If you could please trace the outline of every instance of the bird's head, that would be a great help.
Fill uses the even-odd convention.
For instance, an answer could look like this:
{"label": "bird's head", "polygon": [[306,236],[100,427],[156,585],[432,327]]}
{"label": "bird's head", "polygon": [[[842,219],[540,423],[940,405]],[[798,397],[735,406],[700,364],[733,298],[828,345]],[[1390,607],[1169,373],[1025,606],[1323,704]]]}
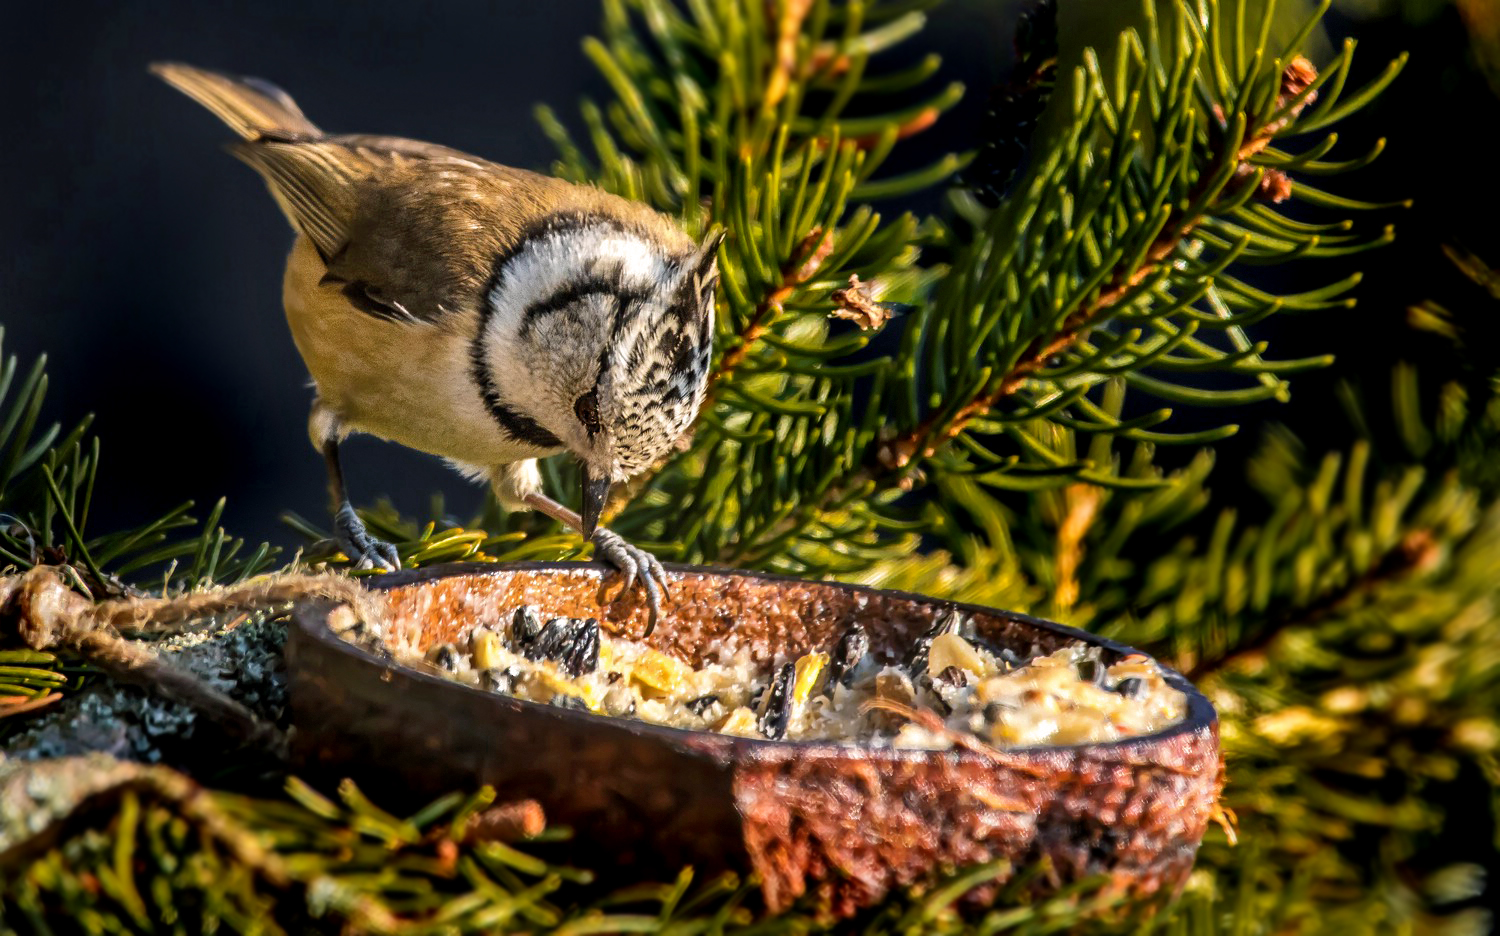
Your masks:
{"label": "bird's head", "polygon": [[641,472],[665,455],[690,427],[703,400],[712,347],[712,317],[721,234],[713,234],[696,246],[688,239],[670,243],[610,219],[584,220],[536,233],[500,264],[486,298],[485,321],[474,347],[475,370],[491,411],[511,438],[544,454],[566,450],[578,459],[582,469],[584,534],[591,535],[611,486]]}

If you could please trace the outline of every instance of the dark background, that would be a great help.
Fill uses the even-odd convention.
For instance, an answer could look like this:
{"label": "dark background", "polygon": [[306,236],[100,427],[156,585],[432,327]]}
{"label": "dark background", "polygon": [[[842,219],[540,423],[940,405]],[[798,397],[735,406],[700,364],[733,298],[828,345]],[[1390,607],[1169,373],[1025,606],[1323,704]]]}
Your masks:
{"label": "dark background", "polygon": [[[207,4],[174,0],[153,3],[61,2],[6,9],[0,51],[4,81],[0,229],[0,315],[7,354],[50,355],[49,417],[69,422],[93,411],[105,451],[92,524],[95,532],[143,522],[189,496],[205,506],[227,494],[226,527],[235,534],[293,545],[297,538],[276,519],[286,508],[325,523],[324,471],[304,432],[311,391],[280,311],[281,271],[292,234],[258,178],[218,149],[230,136],[214,117],[145,73],[147,62],[169,58],[267,78],[289,89],[312,119],[329,130],[392,133],[439,142],[518,166],[545,167],[554,154],[531,116],[534,103],[547,102],[569,117],[579,96],[606,90],[577,47],[599,18],[594,0],[338,4],[285,0]],[[1441,242],[1458,242],[1500,264],[1493,214],[1498,186],[1489,139],[1500,124],[1500,106],[1479,72],[1456,10],[1424,20],[1331,18],[1330,33],[1362,40],[1356,75],[1370,76],[1403,48],[1414,54],[1404,78],[1368,115],[1341,130],[1353,154],[1378,135],[1390,138],[1388,156],[1369,172],[1333,183],[1342,194],[1416,198],[1416,207],[1381,220],[1398,223],[1398,246],[1348,264],[1368,271],[1357,310],[1267,323],[1281,357],[1335,350],[1341,357],[1337,371],[1297,380],[1296,407],[1260,406],[1236,419],[1294,418],[1294,428],[1316,433],[1340,417],[1330,390],[1341,375],[1381,387],[1396,357],[1449,352],[1403,328],[1404,307],[1429,296],[1457,308],[1481,306],[1480,293],[1454,276],[1439,252]],[[912,161],[972,145],[986,92],[1010,65],[1011,0],[954,0],[934,13],[920,51],[936,48],[948,58],[946,77],[967,83],[969,98],[934,130],[914,141]],[[369,439],[357,439],[344,459],[357,502],[389,494],[405,512],[425,511],[432,490],[444,490],[460,515],[479,505],[481,494],[432,459]],[[1223,451],[1231,460],[1256,438],[1251,430]]]}

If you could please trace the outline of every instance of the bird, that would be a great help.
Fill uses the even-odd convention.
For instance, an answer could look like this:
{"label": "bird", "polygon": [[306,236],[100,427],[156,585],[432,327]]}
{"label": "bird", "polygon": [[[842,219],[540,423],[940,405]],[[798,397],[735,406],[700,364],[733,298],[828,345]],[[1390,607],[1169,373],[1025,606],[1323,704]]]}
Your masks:
{"label": "bird", "polygon": [[[401,564],[395,547],[372,536],[351,505],[340,461],[340,443],[351,433],[364,433],[440,457],[474,481],[488,482],[507,509],[534,509],[578,530],[623,577],[625,588],[643,587],[653,629],[667,581],[660,561],[597,522],[612,488],[656,463],[688,432],[704,399],[712,351],[712,317],[723,231],[715,228],[699,240],[648,205],[554,177],[503,165],[444,146],[392,136],[326,133],[308,119],[289,94],[268,82],[172,62],[157,62],[149,70],[217,116],[241,138],[227,149],[259,173],[296,233],[282,277],[286,322],[315,388],[308,427],[312,443],[325,459],[337,543],[358,567],[397,570]],[[537,459],[563,453],[578,460],[582,482],[577,513],[545,494]]]}

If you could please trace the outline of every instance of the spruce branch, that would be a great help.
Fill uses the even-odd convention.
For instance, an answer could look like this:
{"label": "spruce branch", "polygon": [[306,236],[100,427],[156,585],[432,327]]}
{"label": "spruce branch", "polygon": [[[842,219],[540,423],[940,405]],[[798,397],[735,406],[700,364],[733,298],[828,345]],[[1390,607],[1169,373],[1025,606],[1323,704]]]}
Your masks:
{"label": "spruce branch", "polygon": [[[880,450],[881,465],[895,471],[907,467],[916,456],[931,458],[939,446],[950,441],[1021,388],[1057,356],[1069,351],[1100,319],[1148,279],[1163,271],[1163,265],[1205,218],[1242,198],[1238,191],[1251,186],[1261,195],[1269,178],[1286,176],[1279,171],[1257,172],[1250,161],[1316,97],[1305,94],[1317,75],[1310,61],[1298,56],[1284,69],[1276,101],[1278,118],[1247,133],[1238,147],[1226,147],[1203,174],[1183,202],[1171,206],[1166,222],[1138,260],[1117,265],[1100,288],[1064,318],[1055,333],[1034,337],[1008,371],[990,380],[979,392],[952,412],[936,411],[915,428]],[[1220,109],[1212,126],[1223,133],[1225,118]],[[1222,178],[1227,165],[1237,185],[1225,186]],[[1283,201],[1279,183],[1268,200]]]}
{"label": "spruce branch", "polygon": [[[1492,707],[1500,692],[1495,630],[1500,509],[1429,452],[1426,470],[1376,461],[1366,441],[1322,458],[1311,457],[1285,433],[1273,433],[1249,467],[1253,485],[1267,500],[1262,511],[1243,501],[1233,483],[1209,495],[1201,474],[1135,497],[1078,485],[1032,493],[1022,505],[1003,504],[973,478],[942,478],[946,508],[969,516],[932,529],[953,531],[954,553],[879,564],[857,580],[886,587],[904,587],[1059,618],[1150,650],[1191,673],[1218,708],[1229,775],[1225,806],[1240,816],[1238,850],[1210,832],[1184,902],[1161,925],[1177,933],[1209,902],[1240,891],[1238,932],[1298,932],[1298,914],[1345,933],[1372,932],[1366,914],[1374,912],[1423,932],[1474,924],[1474,909],[1445,910],[1433,896],[1440,876],[1466,874],[1466,867],[1423,845],[1445,820],[1486,810],[1486,794],[1454,781],[1460,762],[1486,772],[1500,741]],[[983,540],[967,532],[988,517]],[[1420,418],[1431,421],[1432,406],[1418,405]]]}
{"label": "spruce branch", "polygon": [[[1273,203],[1285,200],[1288,182],[1283,171],[1255,163],[1275,138],[1291,131],[1304,109],[1317,100],[1317,71],[1299,55],[1281,70],[1272,102],[1257,114],[1243,108],[1243,101],[1269,94],[1259,89],[1254,71],[1242,77],[1241,112],[1226,114],[1227,102],[1214,102],[1204,133],[1208,144],[1202,165],[1179,197],[1139,214],[1141,232],[1155,232],[1142,241],[1129,229],[1116,239],[1126,245],[1113,251],[1114,266],[1096,267],[1079,277],[1086,287],[1070,291],[1076,303],[1070,308],[1054,293],[1054,310],[1041,317],[1042,327],[999,360],[1009,362],[979,384],[973,394],[936,410],[877,452],[882,468],[899,471],[918,458],[928,458],[1003,402],[1037,380],[1053,360],[1070,352],[1112,314],[1138,302],[1146,306],[1143,316],[1161,328],[1164,317],[1149,308],[1153,292],[1201,287],[1206,296],[1214,290],[1216,276],[1251,247],[1248,236],[1227,247],[1226,255],[1192,272],[1196,249],[1189,239],[1203,224],[1244,211],[1248,199],[1258,197]],[[1122,100],[1127,75],[1117,76],[1115,101],[1108,101],[1096,60],[1090,57],[1087,81],[1102,98],[1097,113],[1105,128],[1119,135],[1099,158],[1108,161],[1110,147],[1129,150],[1131,143],[1123,137],[1135,122],[1149,66],[1139,56],[1139,44],[1128,34],[1122,38],[1122,50],[1135,50],[1141,73]],[[1144,348],[1125,373],[1141,382],[1135,371],[1162,362],[1168,352],[1185,345],[1178,332],[1165,334],[1149,351]],[[1157,153],[1156,174],[1163,174],[1165,157]],[[1167,134],[1160,134],[1159,149],[1166,149]],[[1173,88],[1159,89],[1165,102]],[[1201,361],[1213,359],[1198,347]],[[1132,239],[1142,242],[1142,247],[1128,247]],[[1192,122],[1191,111],[1180,118]],[[1110,120],[1111,104],[1118,115]]]}
{"label": "spruce branch", "polygon": [[[1032,493],[1022,504],[1000,502],[972,477],[939,476],[945,503],[967,517],[933,527],[953,531],[959,568],[929,557],[906,584],[941,594],[962,589],[965,598],[1062,618],[1172,659],[1204,688],[1219,710],[1229,775],[1225,804],[1240,816],[1240,849],[1211,832],[1185,899],[1164,924],[1167,932],[1193,931],[1200,903],[1237,893],[1238,932],[1324,931],[1383,932],[1371,919],[1421,932],[1468,932],[1482,923],[1471,878],[1477,871],[1431,843],[1445,824],[1493,821],[1500,731],[1492,710],[1500,691],[1493,620],[1499,597],[1494,557],[1500,531],[1490,454],[1499,436],[1492,345],[1464,348],[1467,374],[1447,379],[1437,393],[1422,393],[1412,365],[1399,366],[1391,382],[1389,408],[1361,403],[1351,423],[1360,439],[1320,457],[1284,431],[1272,431],[1246,472],[1265,503],[1246,502],[1233,482],[1209,493],[1201,475],[1133,498],[1095,487],[1096,504],[1081,506],[1072,486]],[[859,576],[873,585],[905,582],[902,564],[889,562]],[[1483,286],[1483,265],[1468,257],[1459,268]],[[1082,450],[1082,438],[1062,432],[1058,451]],[[1448,313],[1461,335],[1474,312]],[[1463,776],[1485,778],[1476,792]],[[985,529],[982,542],[960,530]]]}
{"label": "spruce branch", "polygon": [[1288,611],[1261,627],[1256,635],[1212,656],[1193,659],[1182,672],[1194,683],[1202,682],[1220,671],[1248,664],[1263,657],[1266,650],[1283,634],[1310,627],[1335,614],[1348,613],[1352,606],[1378,592],[1386,585],[1431,569],[1439,558],[1439,547],[1431,531],[1421,528],[1409,530],[1396,545],[1382,555],[1371,567],[1349,582],[1292,611]]}
{"label": "spruce branch", "polygon": [[[916,35],[924,21],[919,4],[841,4],[742,0],[713,7],[632,0],[609,6],[603,38],[585,46],[618,95],[609,106],[585,105],[595,163],[549,110],[540,115],[562,151],[562,175],[645,196],[664,209],[680,213],[690,228],[721,224],[731,235],[720,250],[722,292],[716,322],[718,356],[710,376],[709,399],[685,451],[644,474],[616,497],[610,524],[648,543],[670,535],[657,549],[682,556],[726,555],[730,504],[681,539],[663,528],[688,502],[699,503],[711,484],[699,467],[732,449],[752,456],[744,471],[757,471],[763,455],[745,450],[747,441],[770,436],[809,438],[806,420],[825,414],[825,403],[846,395],[855,381],[881,367],[880,360],[843,363],[836,359],[862,351],[871,336],[836,335],[829,318],[848,303],[851,276],[865,285],[858,297],[873,309],[888,301],[903,302],[926,290],[931,279],[914,265],[921,228],[909,215],[887,222],[862,200],[898,195],[942,181],[967,161],[955,155],[901,177],[881,176],[877,172],[898,142],[928,127],[963,91],[952,83],[903,106],[880,108],[882,99],[931,75],[930,65],[897,77],[872,73],[871,58]],[[668,503],[641,491],[670,491]],[[725,480],[738,489],[751,479]],[[808,457],[805,470],[821,472]]]}
{"label": "spruce branch", "polygon": [[[490,834],[503,816],[529,811],[526,803],[500,803],[492,788],[444,796],[405,816],[385,811],[348,780],[331,797],[292,777],[281,800],[204,789],[170,768],[135,765],[97,756],[0,769],[0,800],[33,818],[31,824],[0,825],[0,912],[7,921],[15,910],[34,923],[86,917],[105,929],[143,930],[156,917],[189,925],[215,923],[237,932],[483,933],[487,932],[784,934],[834,931],[835,925],[804,905],[773,918],[760,917],[752,883],[730,873],[700,880],[689,868],[670,881],[644,882],[600,895],[592,872],[544,858],[552,842],[570,837],[562,827],[519,836]],[[1032,883],[1049,872],[1044,865],[1018,869],[1003,861],[967,868],[895,898],[860,922],[874,932],[955,934],[974,931],[1036,936],[1099,921],[1106,931],[1127,932],[1150,908],[1126,908],[1102,879],[1080,881],[1040,901],[1029,896]],[[977,886],[996,890],[998,909],[977,913],[958,902]],[[73,805],[91,801],[85,822],[66,822]],[[107,886],[78,886],[89,875]]]}
{"label": "spruce branch", "polygon": [[784,303],[796,294],[797,289],[810,281],[834,248],[833,234],[816,227],[806,234],[779,270],[779,276],[770,292],[761,298],[733,345],[722,354],[709,377],[709,387],[703,406],[703,411],[711,411],[716,399],[715,388],[720,382],[732,380],[737,369],[749,355],[755,345],[784,310]]}
{"label": "spruce branch", "polygon": [[[1219,708],[1241,846],[1211,830],[1182,899],[1153,919],[1154,933],[1476,932],[1474,871],[1429,846],[1445,821],[1480,822],[1500,790],[1495,558],[1500,548],[1493,449],[1500,435],[1493,360],[1423,391],[1415,366],[1393,379],[1394,417],[1360,412],[1373,440],[1315,453],[1275,432],[1248,467],[1255,503],[1231,483],[1209,490],[1210,451],[1172,472],[1153,463],[1157,444],[1210,442],[1223,434],[1163,432],[1169,408],[1146,411],[1125,399],[1228,406],[1286,396],[1287,377],[1326,360],[1274,361],[1249,330],[1269,314],[1343,307],[1351,280],[1289,296],[1264,290],[1251,269],[1361,251],[1390,238],[1358,231],[1346,215],[1369,207],[1313,186],[1374,159],[1382,146],[1338,157],[1327,130],[1394,78],[1400,60],[1367,89],[1346,93],[1351,45],[1313,75],[1288,75],[1295,48],[1269,49],[1251,3],[1161,3],[1151,29],[1124,36],[1111,69],[1090,58],[1060,81],[1060,135],[1040,138],[1018,187],[999,171],[993,207],[958,194],[956,218],[884,220],[864,201],[949,175],[953,159],[901,178],[877,174],[889,150],[944,109],[949,88],[891,107],[884,101],[935,76],[935,60],[875,74],[878,53],[916,35],[925,3],[609,0],[601,39],[585,47],[615,95],[583,110],[586,146],[542,114],[561,151],[560,172],[678,211],[690,227],[727,226],[715,390],[694,437],[619,519],[620,528],[677,555],[855,580],[1054,616],[1152,650],[1202,680]],[[497,811],[492,794],[453,795],[406,817],[384,811],[350,785],[329,796],[291,782],[287,801],[205,791],[146,780],[71,816],[20,875],[0,874],[0,917],[143,930],[156,915],[229,929],[444,931],[814,932],[821,922],[801,914],[757,920],[745,881],[652,882],[600,901],[572,887],[587,873],[550,862],[525,804]],[[0,368],[0,551],[19,569],[54,562],[79,600],[122,596],[168,565],[163,597],[267,569],[269,551],[241,558],[217,521],[191,527],[183,508],[139,529],[100,536],[88,523],[98,449],[88,432],[38,429],[44,374]],[[1082,892],[1037,906],[1011,888],[977,921],[950,898],[1011,870],[984,866],[894,901],[863,922],[874,932],[1139,932]],[[438,504],[419,521],[382,506],[366,513],[373,529],[401,542],[404,563],[567,554],[579,541],[489,516],[461,523]],[[80,682],[65,653],[0,649],[0,716],[53,705]],[[878,335],[830,318],[852,276],[897,316]],[[1426,304],[1414,321],[1460,339],[1475,333],[1465,315]],[[1466,274],[1491,289],[1488,267],[1461,256]],[[1207,372],[1244,382],[1207,390],[1193,382]]]}
{"label": "spruce branch", "polygon": [[[1328,363],[1329,357],[1274,362],[1244,333],[1249,324],[1277,311],[1346,307],[1355,277],[1295,296],[1269,295],[1234,275],[1236,264],[1292,262],[1381,245],[1390,231],[1363,238],[1292,222],[1274,209],[1285,199],[1354,207],[1296,182],[1297,165],[1272,146],[1367,101],[1395,71],[1341,104],[1326,82],[1348,70],[1349,48],[1322,75],[1292,49],[1279,58],[1262,46],[1244,49],[1245,70],[1233,73],[1219,51],[1217,7],[1170,3],[1145,35],[1121,34],[1116,74],[1107,77],[1092,54],[1072,76],[1071,123],[1036,159],[1021,191],[987,217],[904,323],[901,349],[868,391],[863,413],[841,411],[840,397],[856,392],[824,365],[828,380],[770,382],[735,402],[751,410],[766,408],[840,439],[837,457],[823,459],[792,505],[777,497],[747,523],[743,504],[735,540],[688,554],[802,572],[833,571],[877,556],[896,520],[895,498],[942,472],[964,471],[990,478],[1044,469],[1054,480],[1116,483],[1105,469],[1062,457],[1045,443],[1047,423],[1141,441],[1203,445],[1235,432],[1233,425],[1186,434],[1155,429],[1172,414],[1167,407],[1126,421],[1100,405],[1097,388],[1115,375],[1168,402],[1229,406],[1287,396],[1287,375]],[[1214,370],[1245,376],[1253,385],[1242,389],[1198,389],[1180,377]],[[768,458],[729,462],[738,475],[775,476]],[[777,446],[789,433],[781,429],[767,442],[738,438],[739,447]],[[845,544],[838,555],[819,546],[836,538]]]}

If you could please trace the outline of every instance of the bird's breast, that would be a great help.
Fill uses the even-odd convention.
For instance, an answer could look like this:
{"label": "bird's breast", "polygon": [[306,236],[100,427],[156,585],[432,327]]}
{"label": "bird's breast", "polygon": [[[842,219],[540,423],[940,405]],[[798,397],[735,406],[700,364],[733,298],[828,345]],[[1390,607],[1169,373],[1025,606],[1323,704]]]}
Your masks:
{"label": "bird's breast", "polygon": [[441,323],[387,321],[353,307],[337,284],[319,285],[326,268],[308,240],[299,237],[289,258],[284,283],[284,305],[293,338],[317,388],[319,398],[348,427],[431,454],[477,466],[495,466],[534,456],[538,453],[509,439],[490,415],[471,376],[468,329],[473,327],[458,314]]}

